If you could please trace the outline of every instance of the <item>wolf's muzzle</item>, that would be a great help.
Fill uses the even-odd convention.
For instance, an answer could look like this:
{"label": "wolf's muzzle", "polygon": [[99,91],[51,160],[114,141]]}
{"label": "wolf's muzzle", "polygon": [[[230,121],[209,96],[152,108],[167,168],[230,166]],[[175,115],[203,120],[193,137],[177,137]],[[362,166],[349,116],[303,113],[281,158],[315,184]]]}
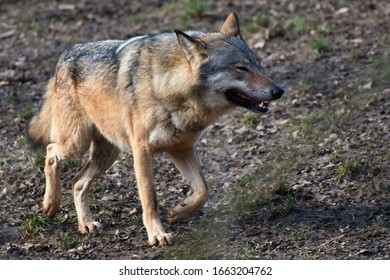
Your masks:
{"label": "wolf's muzzle", "polygon": [[274,99],[278,99],[284,94],[284,90],[281,88],[277,86],[276,86],[272,89],[271,90],[271,94]]}

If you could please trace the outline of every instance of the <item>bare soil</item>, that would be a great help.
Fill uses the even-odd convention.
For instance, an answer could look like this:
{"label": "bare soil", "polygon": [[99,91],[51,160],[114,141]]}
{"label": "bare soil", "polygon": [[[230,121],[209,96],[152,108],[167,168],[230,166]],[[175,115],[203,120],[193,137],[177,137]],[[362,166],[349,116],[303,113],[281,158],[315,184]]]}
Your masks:
{"label": "bare soil", "polygon": [[[84,1],[3,0],[0,4],[0,259],[390,259],[390,143],[389,139],[390,91],[390,5],[388,1],[315,1],[167,1],[145,0],[141,2],[120,0]],[[187,28],[218,31],[225,18],[232,10],[238,13],[245,39],[263,61],[264,72],[280,84],[286,92],[283,98],[271,104],[269,113],[257,116],[239,108],[222,118],[208,129],[198,148],[205,177],[210,186],[211,198],[203,210],[187,221],[171,226],[167,224],[166,215],[170,206],[190,192],[190,188],[163,154],[155,159],[155,176],[164,227],[175,235],[175,244],[167,247],[149,247],[142,221],[142,211],[137,193],[131,154],[122,154],[112,167],[94,183],[90,196],[91,208],[97,220],[104,224],[103,232],[82,237],[77,230],[77,221],[71,195],[70,181],[80,164],[79,160],[67,161],[62,168],[63,196],[62,208],[54,219],[47,219],[40,210],[44,189],[43,154],[30,148],[24,133],[29,120],[39,109],[46,84],[53,73],[59,54],[76,43],[108,39],[125,39],[136,35]]]}

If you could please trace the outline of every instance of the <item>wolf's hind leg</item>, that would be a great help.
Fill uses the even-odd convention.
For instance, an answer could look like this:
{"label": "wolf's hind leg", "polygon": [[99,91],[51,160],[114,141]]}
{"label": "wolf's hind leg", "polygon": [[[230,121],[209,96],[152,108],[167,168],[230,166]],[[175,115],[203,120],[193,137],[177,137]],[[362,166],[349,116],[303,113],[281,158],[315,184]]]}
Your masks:
{"label": "wolf's hind leg", "polygon": [[208,201],[209,195],[206,183],[201,172],[199,163],[195,151],[192,146],[191,148],[184,150],[169,152],[170,157],[183,176],[184,178],[188,180],[191,186],[194,191],[192,195],[187,197],[175,205],[171,208],[168,214],[169,223],[173,224],[185,219],[189,217],[197,211],[202,208],[204,204]]}
{"label": "wolf's hind leg", "polygon": [[74,201],[77,213],[78,221],[78,228],[81,234],[92,232],[98,227],[101,228],[101,224],[93,219],[88,203],[88,190],[94,178],[95,178],[105,171],[113,164],[120,151],[97,132],[95,132],[90,149],[90,157],[77,175],[73,178],[72,183]]}
{"label": "wolf's hind leg", "polygon": [[61,190],[59,173],[60,161],[60,157],[59,150],[57,145],[53,143],[47,146],[47,150],[45,162],[45,170],[46,184],[44,197],[43,204],[43,209],[45,213],[48,217],[53,217],[57,212],[60,206],[61,198]]}
{"label": "wolf's hind leg", "polygon": [[43,202],[43,209],[45,213],[48,217],[53,217],[57,212],[60,206],[61,198],[60,171],[60,164],[62,160],[69,158],[73,156],[80,156],[88,149],[89,145],[89,140],[87,141],[81,141],[84,143],[82,145],[78,145],[76,149],[72,141],[66,142],[67,143],[61,142],[63,144],[52,143],[47,146],[47,150],[45,162],[45,175],[46,181],[45,192]]}

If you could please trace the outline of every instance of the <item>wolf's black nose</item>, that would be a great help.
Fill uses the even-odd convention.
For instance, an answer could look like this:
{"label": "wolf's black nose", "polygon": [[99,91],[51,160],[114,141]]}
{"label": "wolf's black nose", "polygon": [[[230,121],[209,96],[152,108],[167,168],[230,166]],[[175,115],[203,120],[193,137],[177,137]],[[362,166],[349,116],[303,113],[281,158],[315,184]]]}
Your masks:
{"label": "wolf's black nose", "polygon": [[274,99],[278,99],[284,94],[284,90],[281,88],[277,86],[276,86],[271,90],[271,94]]}

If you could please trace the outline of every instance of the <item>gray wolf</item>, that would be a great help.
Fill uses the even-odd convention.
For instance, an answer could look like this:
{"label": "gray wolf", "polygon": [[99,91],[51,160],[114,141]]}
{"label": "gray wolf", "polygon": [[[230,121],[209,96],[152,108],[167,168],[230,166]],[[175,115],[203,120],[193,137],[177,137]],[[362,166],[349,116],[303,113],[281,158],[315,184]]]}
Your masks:
{"label": "gray wolf", "polygon": [[150,245],[164,245],[172,243],[172,236],[164,230],[161,221],[154,183],[152,159],[155,154],[166,153],[193,189],[193,194],[176,204],[169,210],[168,219],[171,224],[186,219],[203,206],[209,198],[208,188],[201,172],[195,148],[196,144],[204,129],[230,109],[239,106],[261,113],[268,111],[268,102],[280,98],[284,91],[261,72],[259,59],[242,39],[237,15],[233,12],[227,18],[219,32],[209,33],[195,31],[164,33],[135,37],[127,41],[112,40],[79,44],[62,54],[57,65],[54,77],[49,81],[41,110],[30,122],[29,133],[33,140],[46,146],[45,172],[46,184],[42,210],[50,217],[54,216],[60,206],[61,196],[59,169],[62,160],[72,157],[79,157],[89,151],[89,159],[72,180],[73,195],[78,219],[78,229],[82,234],[92,232],[101,226],[93,217],[88,205],[88,190],[93,180],[111,166],[121,151],[132,152],[138,189],[143,209],[143,221],[146,228]]}

